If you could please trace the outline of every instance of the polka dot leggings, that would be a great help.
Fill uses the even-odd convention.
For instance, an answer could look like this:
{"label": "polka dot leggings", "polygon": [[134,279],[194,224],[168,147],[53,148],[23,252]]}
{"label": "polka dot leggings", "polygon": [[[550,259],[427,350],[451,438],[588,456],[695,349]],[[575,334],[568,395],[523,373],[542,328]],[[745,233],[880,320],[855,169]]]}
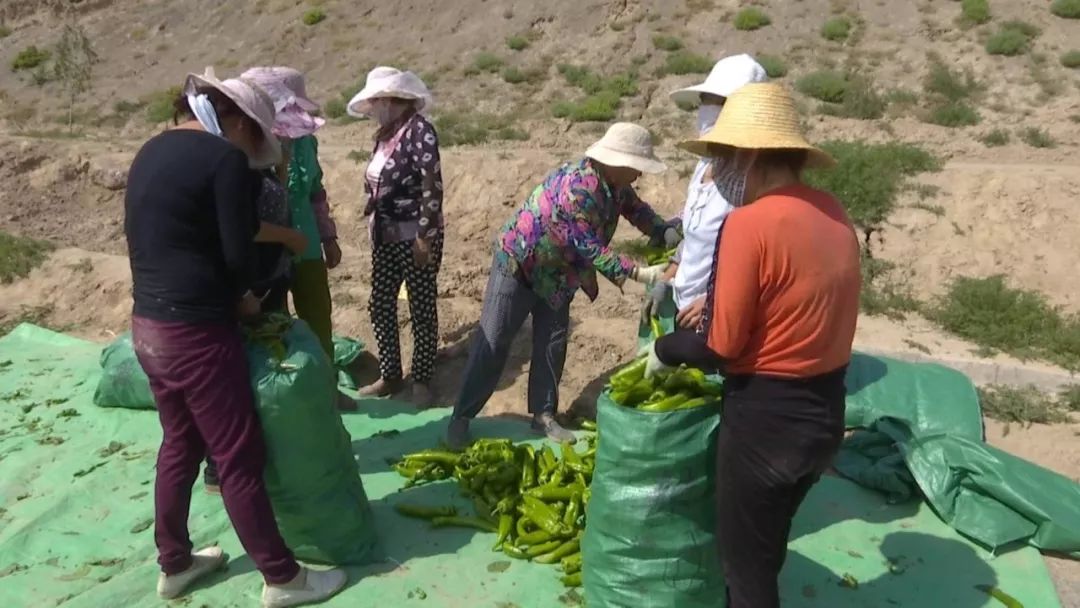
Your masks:
{"label": "polka dot leggings", "polygon": [[413,262],[412,241],[379,244],[375,248],[373,254],[373,285],[369,307],[379,353],[381,377],[387,381],[397,381],[403,379],[398,320],[398,297],[403,280],[407,288],[414,342],[411,372],[414,382],[426,384],[431,381],[434,371],[434,363],[438,346],[437,279],[442,258],[443,236],[439,235],[432,243],[432,264],[422,269]]}

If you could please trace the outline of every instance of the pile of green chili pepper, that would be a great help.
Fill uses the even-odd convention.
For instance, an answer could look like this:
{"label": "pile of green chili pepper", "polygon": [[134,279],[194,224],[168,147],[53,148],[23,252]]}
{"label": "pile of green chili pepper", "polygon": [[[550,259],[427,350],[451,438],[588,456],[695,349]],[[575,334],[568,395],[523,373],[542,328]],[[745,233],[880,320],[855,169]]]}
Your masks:
{"label": "pile of green chili pepper", "polygon": [[277,361],[282,361],[288,352],[284,341],[284,334],[291,328],[294,321],[289,315],[278,313],[269,313],[260,316],[242,325],[243,333],[246,341],[256,343],[268,349]]}
{"label": "pile of green chili pepper", "polygon": [[681,367],[669,373],[659,375],[653,378],[645,378],[647,359],[641,358],[613,374],[609,379],[608,387],[610,397],[618,404],[646,412],[659,413],[690,409],[716,403],[722,393],[722,385],[708,379],[705,373],[698,369]]}
{"label": "pile of green chili pepper", "polygon": [[[580,543],[585,525],[585,514],[595,462],[596,438],[594,434],[586,440],[586,450],[579,454],[569,442],[562,444],[558,455],[549,445],[538,448],[525,444],[514,444],[508,439],[480,439],[462,453],[437,450],[426,450],[404,456],[394,467],[406,480],[406,487],[452,478],[457,480],[462,491],[474,501],[476,516],[460,516],[454,507],[434,507],[400,504],[395,507],[399,514],[431,521],[433,527],[454,526],[475,528],[497,534],[492,551],[501,551],[511,557],[559,567],[564,574],[561,581],[568,587],[581,586],[581,564]],[[584,429],[595,430],[594,424],[584,424]]]}

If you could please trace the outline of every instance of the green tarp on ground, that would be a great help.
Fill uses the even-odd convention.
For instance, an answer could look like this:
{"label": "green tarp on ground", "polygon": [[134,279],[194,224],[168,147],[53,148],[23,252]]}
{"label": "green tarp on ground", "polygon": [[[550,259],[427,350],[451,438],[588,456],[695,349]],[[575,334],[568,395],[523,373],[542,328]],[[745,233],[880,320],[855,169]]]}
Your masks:
{"label": "green tarp on ground", "polygon": [[[139,608],[165,605],[153,595],[157,570],[151,529],[153,465],[161,431],[154,412],[104,409],[92,405],[101,346],[24,325],[0,341],[0,606],[7,608]],[[917,502],[891,506],[881,496],[842,479],[826,478],[813,490],[795,521],[790,557],[780,580],[784,608],[911,606],[1000,607],[998,603],[975,589],[975,585],[997,585],[1030,608],[1060,607],[1041,556],[1029,547],[993,557],[943,524],[931,510]],[[399,492],[401,481],[385,461],[438,441],[446,425],[446,410],[417,411],[404,403],[370,401],[345,419],[387,560],[372,566],[350,569],[351,583],[341,595],[325,605],[331,608],[367,606],[474,608],[553,608],[571,605],[552,567],[516,562],[491,552],[492,535],[464,530],[431,530],[422,522],[401,518],[392,509],[396,502],[467,505],[450,482]],[[190,522],[196,544],[219,542],[232,558],[227,572],[217,575],[176,605],[221,608],[257,607],[260,581],[229,526],[219,498],[199,493],[194,498]],[[516,420],[481,419],[474,426],[476,434],[526,439],[528,425]],[[839,585],[845,573],[860,581],[857,590]]]}

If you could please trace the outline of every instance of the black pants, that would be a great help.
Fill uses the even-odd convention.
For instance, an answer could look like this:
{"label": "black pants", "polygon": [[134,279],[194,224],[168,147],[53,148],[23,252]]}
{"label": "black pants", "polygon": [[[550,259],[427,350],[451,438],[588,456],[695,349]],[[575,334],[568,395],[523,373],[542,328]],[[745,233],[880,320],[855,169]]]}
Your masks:
{"label": "black pants", "polygon": [[717,538],[728,587],[729,608],[779,608],[778,576],[784,563],[793,518],[810,489],[831,464],[843,438],[845,401],[844,376],[846,367],[834,372],[813,378],[793,380],[751,376],[732,376],[726,380],[722,423],[718,438],[717,463]]}
{"label": "black pants", "polygon": [[369,307],[379,353],[380,372],[383,380],[396,381],[403,379],[398,320],[398,296],[403,280],[407,288],[414,342],[411,373],[414,381],[423,384],[430,382],[434,373],[434,364],[438,346],[437,279],[442,257],[443,238],[440,234],[431,243],[432,264],[422,268],[414,264],[412,251],[413,241],[406,241],[376,245],[373,252],[373,284]]}

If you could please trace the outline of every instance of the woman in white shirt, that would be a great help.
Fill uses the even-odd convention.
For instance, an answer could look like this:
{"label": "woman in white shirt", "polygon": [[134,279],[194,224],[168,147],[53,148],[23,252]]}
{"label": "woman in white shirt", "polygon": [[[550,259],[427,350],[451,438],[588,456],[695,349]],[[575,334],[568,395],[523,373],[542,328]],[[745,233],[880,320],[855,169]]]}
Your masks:
{"label": "woman in white shirt", "polygon": [[[646,318],[658,314],[665,301],[672,297],[678,311],[675,321],[677,327],[696,330],[701,322],[706,294],[715,255],[718,235],[725,219],[734,207],[729,201],[742,199],[730,190],[737,187],[737,179],[730,182],[717,174],[712,159],[702,159],[696,167],[688,187],[687,200],[681,216],[684,238],[673,261],[647,297],[643,313]],[[746,84],[768,80],[764,68],[747,54],[725,57],[715,64],[705,82],[673,92],[670,97],[677,103],[695,103],[699,105],[697,127],[700,135],[708,132],[715,123],[728,96]]]}

